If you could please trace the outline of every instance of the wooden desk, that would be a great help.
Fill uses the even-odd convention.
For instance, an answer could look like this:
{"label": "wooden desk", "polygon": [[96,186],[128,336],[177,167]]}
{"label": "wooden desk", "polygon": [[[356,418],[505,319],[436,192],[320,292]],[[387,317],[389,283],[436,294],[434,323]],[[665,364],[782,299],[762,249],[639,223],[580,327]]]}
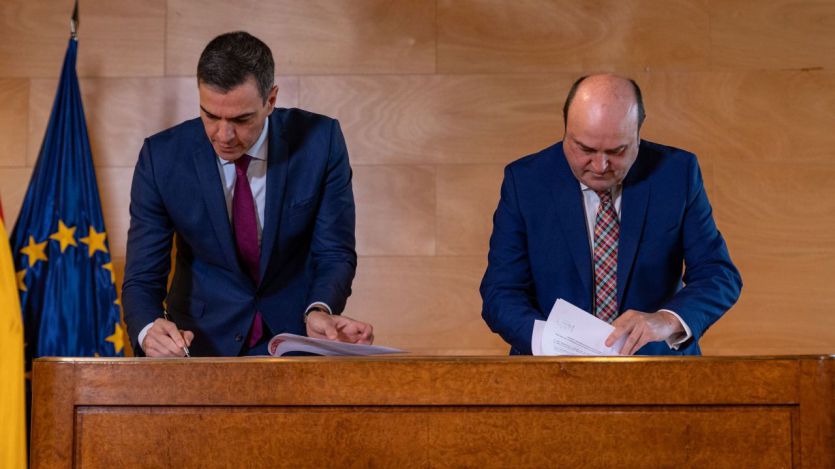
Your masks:
{"label": "wooden desk", "polygon": [[137,467],[514,467],[835,467],[835,357],[558,358],[532,357],[402,357],[383,358],[99,359],[39,359],[34,366],[32,468],[85,467],[122,468]]}

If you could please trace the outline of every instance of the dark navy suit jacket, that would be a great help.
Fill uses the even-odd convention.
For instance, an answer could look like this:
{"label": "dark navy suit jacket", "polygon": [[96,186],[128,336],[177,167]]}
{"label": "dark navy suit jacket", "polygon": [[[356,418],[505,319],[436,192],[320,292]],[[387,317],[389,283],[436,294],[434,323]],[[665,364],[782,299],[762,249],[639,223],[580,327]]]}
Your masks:
{"label": "dark navy suit jacket", "polygon": [[[128,330],[134,350],[139,354],[138,334],[144,326],[162,316],[164,298],[172,319],[181,329],[194,331],[195,337],[189,351],[195,355],[239,355],[256,311],[260,311],[270,331],[305,334],[304,309],[314,301],[326,302],[337,315],[344,309],[356,268],[355,237],[355,209],[351,183],[352,175],[344,139],[336,120],[297,109],[274,109],[270,116],[265,210],[260,262],[260,283],[256,286],[238,262],[233,233],[218,170],[217,157],[199,119],[190,120],[146,139],[136,165],[131,192],[130,225],[122,299]],[[166,294],[173,234],[176,240],[175,274]]]}
{"label": "dark navy suit jacket", "polygon": [[[676,354],[700,354],[698,341],[710,325],[737,301],[742,286],[740,274],[732,263],[725,243],[715,224],[695,154],[641,140],[638,158],[623,181],[617,275],[617,297],[619,314],[629,309],[651,312],[664,308],[674,311],[690,326],[693,336],[675,352],[664,342],[650,342],[636,353],[647,355]],[[511,354],[531,354],[531,339],[534,319],[545,320],[556,299],[561,298],[591,312],[593,303],[593,268],[581,189],[567,162],[560,142],[538,153],[515,161],[506,167],[500,201],[495,213],[487,269],[482,282],[483,316],[489,327],[511,345]]]}

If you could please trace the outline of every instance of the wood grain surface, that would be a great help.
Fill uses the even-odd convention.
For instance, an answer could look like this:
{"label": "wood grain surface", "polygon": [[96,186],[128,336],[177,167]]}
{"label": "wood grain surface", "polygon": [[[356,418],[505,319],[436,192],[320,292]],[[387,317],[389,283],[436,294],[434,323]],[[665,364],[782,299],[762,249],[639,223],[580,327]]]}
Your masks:
{"label": "wood grain surface", "polygon": [[[130,1],[86,0],[80,3],[80,11],[78,75],[84,77],[163,76],[166,0],[140,0]],[[69,34],[69,22],[74,2],[55,2],[47,0],[4,0],[0,10],[0,76],[52,78],[59,76]]]}
{"label": "wood grain surface", "polygon": [[278,71],[283,74],[382,73],[432,73],[435,69],[435,6],[433,0],[319,0],[299,2],[291,0],[271,1],[243,0],[232,3],[221,0],[192,1],[188,0],[172,0],[168,2],[166,55],[166,75],[193,75],[201,51],[207,42],[221,32],[245,29],[263,40],[272,47]]}
{"label": "wood grain surface", "polygon": [[835,439],[832,357],[662,357],[658,358],[440,357],[393,356],[389,357],[340,357],[192,359],[40,359],[34,367],[32,467],[110,467],[114,465],[164,467],[290,466],[295,467],[540,467],[546,466],[623,467],[670,466],[739,467],[741,461],[752,467],[829,467],[833,461],[831,445]]}
{"label": "wood grain surface", "polygon": [[301,77],[300,106],[339,118],[343,125],[354,164],[407,164],[506,163],[520,156],[537,151],[554,142],[561,134],[561,100],[571,84],[571,76],[479,75],[415,75],[411,76],[355,76]]}
{"label": "wood grain surface", "polygon": [[660,3],[652,0],[576,2],[571,1],[529,0],[506,2],[499,0],[440,0],[438,12],[438,71],[444,73],[563,72],[567,70],[579,73],[594,71],[628,68],[694,70],[706,67],[709,48],[709,9],[706,0],[677,0]]}
{"label": "wood grain surface", "polygon": [[[209,39],[227,30],[249,30],[266,41],[276,55],[280,106],[301,107],[340,119],[355,172],[359,266],[348,313],[375,321],[380,342],[434,354],[505,354],[508,347],[482,323],[477,289],[483,270],[504,164],[558,142],[563,133],[562,104],[571,82],[583,74],[609,70],[635,77],[643,88],[648,118],[641,136],[697,153],[715,218],[744,277],[741,301],[704,336],[703,350],[709,354],[835,353],[833,278],[835,267],[833,163],[835,103],[835,2],[784,0],[600,0],[585,2],[565,0],[316,0],[310,1],[82,0],[78,70],[112,255],[123,264],[129,214],[129,181],[143,138],[198,114],[194,74],[199,54]],[[69,33],[68,21],[73,2],[7,0],[0,3],[0,192],[8,227],[14,223],[44,136]]]}

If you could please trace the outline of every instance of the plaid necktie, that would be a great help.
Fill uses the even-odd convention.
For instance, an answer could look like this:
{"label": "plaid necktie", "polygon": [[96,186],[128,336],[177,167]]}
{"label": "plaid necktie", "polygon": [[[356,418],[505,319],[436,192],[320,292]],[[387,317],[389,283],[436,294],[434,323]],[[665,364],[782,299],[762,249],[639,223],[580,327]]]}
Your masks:
{"label": "plaid necktie", "polygon": [[[247,171],[252,157],[245,154],[235,161],[236,179],[233,197],[232,212],[232,218],[236,244],[236,248],[239,258],[253,282],[257,285],[259,281],[259,270],[260,248],[258,241],[256,210],[254,199],[247,176]],[[263,335],[263,321],[260,312],[256,311],[249,335],[248,346],[252,347],[256,345]]]}
{"label": "plaid necktie", "polygon": [[599,318],[610,323],[615,319],[617,312],[616,288],[617,282],[617,255],[619,232],[619,224],[610,191],[596,192],[600,198],[600,204],[596,216],[594,232],[594,267],[595,289],[595,315]]}

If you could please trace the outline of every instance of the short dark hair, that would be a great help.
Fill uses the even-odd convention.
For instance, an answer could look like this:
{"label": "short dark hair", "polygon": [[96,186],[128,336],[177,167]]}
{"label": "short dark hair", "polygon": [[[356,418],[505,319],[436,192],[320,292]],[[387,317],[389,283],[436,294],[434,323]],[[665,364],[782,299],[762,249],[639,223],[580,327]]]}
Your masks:
{"label": "short dark hair", "polygon": [[[627,80],[632,84],[637,106],[638,116],[638,129],[640,129],[646,117],[641,90],[638,84],[632,79]],[[577,90],[579,86],[590,75],[586,75],[579,78],[572,84],[563,107],[564,126],[567,126],[567,117],[570,106],[574,99]]]}
{"label": "short dark hair", "polygon": [[226,92],[242,84],[251,76],[255,79],[259,93],[265,102],[274,83],[275,66],[271,50],[264,42],[248,33],[243,31],[236,31],[223,34],[218,36],[209,42],[201,54],[197,68],[197,74],[198,84],[205,84]]}

